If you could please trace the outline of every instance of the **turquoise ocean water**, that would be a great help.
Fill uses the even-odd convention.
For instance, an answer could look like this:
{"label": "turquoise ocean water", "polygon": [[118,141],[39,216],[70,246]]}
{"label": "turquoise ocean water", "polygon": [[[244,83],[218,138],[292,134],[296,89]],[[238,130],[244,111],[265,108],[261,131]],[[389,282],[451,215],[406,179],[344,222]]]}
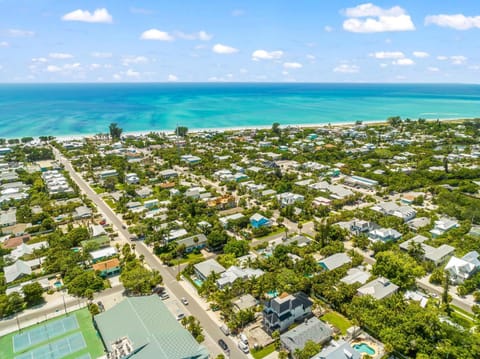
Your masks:
{"label": "turquoise ocean water", "polygon": [[115,121],[126,131],[172,130],[178,124],[192,129],[255,126],[267,126],[275,122],[283,124],[331,124],[357,121],[380,121],[395,115],[416,119],[420,117],[434,119],[480,117],[480,85],[432,84],[250,84],[192,84],[179,83],[171,84],[0,84],[0,137],[12,137],[50,135],[60,136],[65,135],[92,134],[108,131],[108,125]]}

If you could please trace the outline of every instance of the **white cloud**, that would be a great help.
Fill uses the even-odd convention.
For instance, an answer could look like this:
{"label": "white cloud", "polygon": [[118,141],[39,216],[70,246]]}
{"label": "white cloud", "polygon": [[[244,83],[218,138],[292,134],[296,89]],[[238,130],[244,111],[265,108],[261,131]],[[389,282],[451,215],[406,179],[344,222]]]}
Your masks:
{"label": "white cloud", "polygon": [[333,71],[337,73],[358,73],[359,71],[359,67],[356,65],[341,64],[334,68]]}
{"label": "white cloud", "polygon": [[249,73],[248,72],[248,70],[244,68],[242,68],[238,71],[243,74]]}
{"label": "white cloud", "polygon": [[7,41],[4,41],[0,42],[0,47],[9,47],[9,43]]}
{"label": "white cloud", "polygon": [[111,58],[113,56],[112,53],[106,52],[92,52],[91,55],[92,57],[99,58]]}
{"label": "white cloud", "polygon": [[212,39],[213,35],[210,34],[203,30],[196,33],[192,33],[190,34],[181,32],[177,32],[175,33],[176,37],[186,40],[195,40],[208,41]]}
{"label": "white cloud", "polygon": [[274,51],[269,51],[263,50],[259,49],[261,50],[257,50],[252,53],[252,60],[256,61],[263,60],[268,60],[279,59],[283,56],[284,52],[280,50]]}
{"label": "white cloud", "polygon": [[480,16],[466,16],[462,14],[440,14],[438,15],[432,15],[426,16],[425,20],[425,24],[428,25],[432,24],[443,27],[447,27],[452,28],[458,30],[467,30],[473,28],[480,28]]}
{"label": "white cloud", "polygon": [[159,29],[150,29],[148,30],[143,32],[140,37],[143,40],[149,40],[168,41],[173,41],[174,37],[167,32],[158,30]]}
{"label": "white cloud", "polygon": [[324,31],[327,32],[331,32],[335,29],[334,28],[328,25],[327,24],[324,28]]}
{"label": "white cloud", "polygon": [[66,53],[50,53],[49,56],[50,58],[57,59],[70,59],[74,57],[72,54]]}
{"label": "white cloud", "polygon": [[106,8],[98,8],[93,13],[89,12],[91,11],[78,9],[64,15],[60,18],[64,21],[75,21],[93,23],[112,23],[113,21],[112,17]]}
{"label": "white cloud", "polygon": [[468,67],[471,71],[472,70],[476,71],[480,70],[480,65],[472,65]]}
{"label": "white cloud", "polygon": [[382,68],[384,68],[388,67],[388,64],[384,63],[380,63],[380,65],[378,65]]}
{"label": "white cloud", "polygon": [[416,63],[412,60],[408,58],[400,58],[402,59],[398,59],[392,62],[392,64],[400,66],[410,66],[415,64]]}
{"label": "white cloud", "polygon": [[431,72],[438,72],[440,71],[438,67],[428,67],[427,70]]}
{"label": "white cloud", "polygon": [[448,57],[447,56],[439,55],[441,56],[437,56],[437,60],[443,61],[448,60]]}
{"label": "white cloud", "polygon": [[468,59],[468,58],[462,55],[454,55],[456,56],[451,56],[450,59],[454,65],[461,65],[465,63]]}
{"label": "white cloud", "polygon": [[81,69],[81,64],[79,63],[73,63],[71,64],[65,64],[63,67],[64,70],[67,71],[77,70]]}
{"label": "white cloud", "polygon": [[377,6],[371,3],[365,3],[352,8],[347,8],[344,12],[346,17],[366,17],[371,16],[375,17],[384,16],[398,16],[406,14],[405,10],[398,6],[393,7],[390,9],[384,9]]}
{"label": "white cloud", "polygon": [[32,58],[31,62],[32,61],[33,62],[37,62],[44,63],[48,62],[48,59],[44,57],[41,57],[37,58]]}
{"label": "white cloud", "polygon": [[430,56],[429,53],[421,51],[414,51],[413,54],[414,57],[421,58],[426,58]]}
{"label": "white cloud", "polygon": [[300,63],[296,62],[285,62],[283,65],[284,68],[287,69],[299,69],[303,67],[304,66]]}
{"label": "white cloud", "polygon": [[404,53],[399,51],[390,52],[380,51],[379,52],[371,53],[370,56],[375,58],[378,59],[400,59],[405,57]]}
{"label": "white cloud", "polygon": [[384,9],[371,3],[365,3],[352,8],[347,8],[343,13],[349,18],[343,22],[343,29],[350,32],[363,33],[387,32],[396,31],[411,31],[416,29],[410,17],[403,8],[396,6],[389,9]]}
{"label": "white cloud", "polygon": [[147,57],[143,56],[124,56],[122,59],[122,65],[125,66],[129,66],[132,64],[143,64],[148,62],[149,61]]}
{"label": "white cloud", "polygon": [[8,29],[7,32],[8,35],[12,37],[31,37],[35,35],[35,32],[27,30],[15,29]]}
{"label": "white cloud", "polygon": [[170,74],[169,73],[167,81],[168,80],[170,82],[174,82],[178,81],[178,77],[176,75]]}
{"label": "white cloud", "polygon": [[140,75],[141,74],[137,71],[131,70],[133,69],[128,69],[125,73],[125,74],[127,77],[131,77],[138,78]]}
{"label": "white cloud", "polygon": [[96,63],[92,63],[94,64],[90,64],[89,68],[92,70],[95,70],[101,68],[101,65]]}
{"label": "white cloud", "polygon": [[49,65],[48,67],[47,65],[46,71],[49,72],[53,73],[62,71],[63,70],[59,67],[55,65]]}
{"label": "white cloud", "polygon": [[316,57],[314,55],[308,54],[307,53],[306,58],[311,61],[315,61]]}
{"label": "white cloud", "polygon": [[233,54],[238,52],[239,50],[233,47],[221,44],[215,44],[212,49],[212,51],[218,54]]}
{"label": "white cloud", "polygon": [[111,77],[115,80],[117,80],[117,81],[122,79],[121,75],[117,73],[115,74]]}

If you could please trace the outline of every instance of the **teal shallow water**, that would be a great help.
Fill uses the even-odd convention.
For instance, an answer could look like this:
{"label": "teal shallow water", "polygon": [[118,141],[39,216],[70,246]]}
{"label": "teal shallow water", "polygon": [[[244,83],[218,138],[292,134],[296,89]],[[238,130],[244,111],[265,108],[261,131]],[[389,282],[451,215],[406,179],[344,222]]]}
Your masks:
{"label": "teal shallow water", "polygon": [[227,84],[180,84],[0,84],[0,137],[12,137],[50,135],[74,135],[107,132],[110,122],[116,122],[127,131],[172,130],[178,124],[192,128],[218,128],[252,126],[267,126],[275,122],[283,124],[322,124],[361,121],[382,121],[391,116],[399,115],[405,118],[463,118],[480,117],[480,85],[426,84]]}

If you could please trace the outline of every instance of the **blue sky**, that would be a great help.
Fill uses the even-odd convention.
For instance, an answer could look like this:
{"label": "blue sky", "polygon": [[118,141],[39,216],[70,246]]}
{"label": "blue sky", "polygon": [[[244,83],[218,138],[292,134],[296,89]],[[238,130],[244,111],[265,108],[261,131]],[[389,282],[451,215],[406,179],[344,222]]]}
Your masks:
{"label": "blue sky", "polygon": [[480,0],[411,0],[366,2],[345,0],[330,1],[324,0],[182,0],[176,1],[152,0],[148,1],[110,0],[0,0],[0,82],[105,82],[174,81],[197,82],[215,81],[320,82],[480,82]]}

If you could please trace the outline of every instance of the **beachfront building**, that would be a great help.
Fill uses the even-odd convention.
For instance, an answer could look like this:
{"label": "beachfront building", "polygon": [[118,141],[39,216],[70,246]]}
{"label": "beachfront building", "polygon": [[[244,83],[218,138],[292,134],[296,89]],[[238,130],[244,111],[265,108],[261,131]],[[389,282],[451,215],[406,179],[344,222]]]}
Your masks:
{"label": "beachfront building", "polygon": [[154,359],[183,359],[188,358],[207,359],[209,354],[205,347],[199,344],[187,330],[177,321],[163,302],[156,294],[151,296],[127,297],[112,308],[95,316],[94,321],[106,350],[109,358]]}

